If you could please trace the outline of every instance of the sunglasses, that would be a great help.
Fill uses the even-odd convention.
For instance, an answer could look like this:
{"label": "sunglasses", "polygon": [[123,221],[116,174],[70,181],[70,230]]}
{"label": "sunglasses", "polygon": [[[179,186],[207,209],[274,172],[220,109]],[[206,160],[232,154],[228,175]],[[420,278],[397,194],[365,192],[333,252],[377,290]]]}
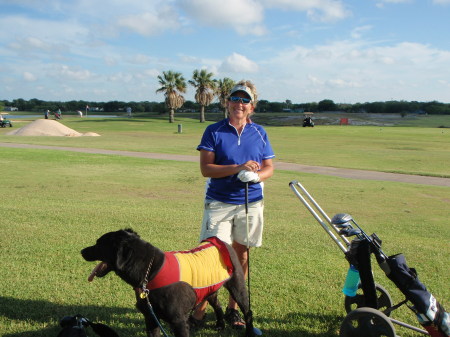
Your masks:
{"label": "sunglasses", "polygon": [[249,104],[251,101],[252,100],[248,98],[244,98],[236,96],[230,96],[229,99],[230,102],[239,102],[245,105]]}

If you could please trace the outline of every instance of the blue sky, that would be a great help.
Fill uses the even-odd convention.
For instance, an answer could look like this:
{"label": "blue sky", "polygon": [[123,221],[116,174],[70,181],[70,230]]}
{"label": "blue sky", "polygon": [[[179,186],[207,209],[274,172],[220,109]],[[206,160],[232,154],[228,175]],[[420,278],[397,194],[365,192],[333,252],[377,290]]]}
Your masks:
{"label": "blue sky", "polygon": [[[394,100],[450,102],[450,0],[174,0],[0,0],[0,99],[32,98],[61,101],[76,100],[99,101],[163,101],[163,95],[154,93],[158,88],[157,76],[168,70],[181,72],[188,81],[194,70],[204,68],[214,73],[215,78],[250,79],[257,85],[260,100],[283,101],[289,99],[295,103],[314,102],[330,99],[337,103],[350,103]],[[188,86],[186,99],[193,100],[194,89]]]}

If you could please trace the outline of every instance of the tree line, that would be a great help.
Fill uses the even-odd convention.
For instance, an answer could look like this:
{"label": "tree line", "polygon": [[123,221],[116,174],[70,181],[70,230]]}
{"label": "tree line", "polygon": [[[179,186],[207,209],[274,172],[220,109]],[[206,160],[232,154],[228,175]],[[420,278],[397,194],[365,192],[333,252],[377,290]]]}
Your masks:
{"label": "tree line", "polygon": [[[147,101],[135,102],[115,101],[99,102],[79,100],[65,101],[45,101],[34,98],[29,100],[19,99],[0,101],[0,111],[5,107],[14,107],[21,111],[42,112],[47,110],[54,111],[59,109],[63,111],[73,111],[89,109],[90,113],[101,112],[115,113],[124,111],[129,106],[135,114],[153,113],[162,114],[169,113],[169,122],[174,122],[174,113],[178,113],[199,111],[199,122],[205,122],[205,112],[222,112],[224,117],[227,117],[226,105],[228,94],[236,82],[230,78],[214,79],[212,74],[204,69],[194,71],[191,79],[187,81],[179,72],[171,71],[165,71],[157,77],[160,87],[155,91],[164,95],[164,102]],[[409,101],[391,101],[348,104],[336,103],[329,99],[324,99],[319,102],[303,103],[293,103],[288,99],[283,102],[273,102],[266,100],[259,100],[255,111],[260,113],[277,112],[292,112],[296,113],[309,112],[339,111],[351,113],[365,112],[370,113],[398,113],[404,115],[411,113],[436,114],[450,114],[450,104],[436,101],[427,102]],[[188,84],[195,88],[195,101],[185,100],[183,95],[186,91]]]}

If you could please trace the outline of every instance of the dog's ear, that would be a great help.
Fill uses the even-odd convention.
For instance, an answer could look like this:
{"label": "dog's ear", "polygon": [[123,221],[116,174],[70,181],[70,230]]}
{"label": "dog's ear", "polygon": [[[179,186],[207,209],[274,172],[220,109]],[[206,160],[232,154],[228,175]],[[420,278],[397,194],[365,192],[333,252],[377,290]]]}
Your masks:
{"label": "dog's ear", "polygon": [[123,230],[128,233],[133,234],[139,238],[140,236],[136,233],[138,232],[136,232],[131,228],[127,228]]}
{"label": "dog's ear", "polygon": [[122,244],[124,245],[121,245],[117,253],[117,258],[116,263],[118,271],[119,270],[123,270],[132,257],[134,252],[133,248],[126,244]]}

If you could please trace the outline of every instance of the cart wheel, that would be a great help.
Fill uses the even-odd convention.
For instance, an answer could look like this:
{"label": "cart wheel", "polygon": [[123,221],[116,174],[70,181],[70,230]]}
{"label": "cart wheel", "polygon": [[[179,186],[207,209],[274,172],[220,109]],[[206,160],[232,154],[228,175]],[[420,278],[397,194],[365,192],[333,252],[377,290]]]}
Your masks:
{"label": "cart wheel", "polygon": [[350,312],[343,321],[340,328],[340,337],[382,337],[396,337],[394,326],[388,317],[380,311],[369,307],[361,307]]}
{"label": "cart wheel", "polygon": [[[378,308],[377,309],[384,312],[387,309],[393,306],[393,303],[389,294],[387,290],[380,285],[379,284],[375,284],[377,299]],[[357,295],[353,297],[345,296],[345,304],[344,302],[346,313],[348,313],[357,308],[364,307],[365,305],[365,298],[360,287],[357,292]],[[389,316],[390,312],[385,315]]]}

